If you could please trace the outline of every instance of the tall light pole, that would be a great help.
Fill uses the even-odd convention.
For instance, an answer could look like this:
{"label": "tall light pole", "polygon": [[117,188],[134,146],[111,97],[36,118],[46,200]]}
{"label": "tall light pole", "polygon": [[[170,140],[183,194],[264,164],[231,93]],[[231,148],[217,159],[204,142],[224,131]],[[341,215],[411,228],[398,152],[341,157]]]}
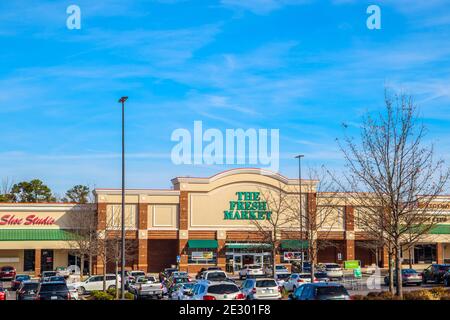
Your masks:
{"label": "tall light pole", "polygon": [[121,299],[124,300],[125,298],[124,286],[125,280],[125,102],[129,97],[123,96],[118,101],[122,106],[122,188],[121,193],[122,191],[121,224]]}
{"label": "tall light pole", "polygon": [[302,197],[301,170],[301,160],[304,156],[305,155],[300,154],[294,157],[299,160],[298,164],[299,174],[298,180],[299,186],[299,214],[300,234],[300,246],[301,250],[300,259],[300,270],[303,274],[304,255],[303,240],[303,223],[302,202]]}

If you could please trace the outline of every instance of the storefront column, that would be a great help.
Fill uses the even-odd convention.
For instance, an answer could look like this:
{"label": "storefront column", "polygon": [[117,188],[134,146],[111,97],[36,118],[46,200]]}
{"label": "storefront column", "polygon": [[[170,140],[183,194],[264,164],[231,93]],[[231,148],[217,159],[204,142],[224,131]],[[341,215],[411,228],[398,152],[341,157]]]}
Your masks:
{"label": "storefront column", "polygon": [[349,260],[355,260],[355,243],[354,239],[346,239],[345,242],[345,252],[344,261]]}
{"label": "storefront column", "polygon": [[148,203],[145,202],[145,196],[140,196],[138,208],[139,215],[138,218],[138,226],[139,230],[138,235],[138,269],[148,273]]}
{"label": "storefront column", "polygon": [[180,191],[179,220],[179,242],[178,255],[180,256],[179,269],[183,271],[188,271],[188,257],[185,253],[185,248],[187,244],[188,240],[188,191]]}
{"label": "storefront column", "polygon": [[383,247],[382,251],[381,262],[381,267],[386,268],[390,267],[389,266],[389,253],[387,247]]}
{"label": "storefront column", "polygon": [[41,249],[35,249],[35,276],[39,276],[41,273]]}
{"label": "storefront column", "polygon": [[440,264],[444,263],[444,252],[443,243],[436,243],[436,261],[439,265]]}
{"label": "storefront column", "polygon": [[182,271],[188,271],[188,255],[185,253],[188,240],[188,231],[186,230],[180,230],[179,233],[179,239],[178,254],[180,257],[179,266],[179,270]]}
{"label": "storefront column", "polygon": [[217,266],[218,266],[224,270],[226,269],[226,246],[225,248],[226,240],[226,231],[220,230],[216,232],[216,238],[218,243],[217,254]]}

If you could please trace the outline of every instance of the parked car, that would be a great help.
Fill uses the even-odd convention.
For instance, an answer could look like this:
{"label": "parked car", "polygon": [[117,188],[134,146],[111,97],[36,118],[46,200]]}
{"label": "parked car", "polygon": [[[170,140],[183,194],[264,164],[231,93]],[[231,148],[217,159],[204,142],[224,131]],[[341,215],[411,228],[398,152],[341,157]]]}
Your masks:
{"label": "parked car", "polygon": [[[84,281],[78,282],[72,284],[78,291],[82,295],[95,290],[103,290],[104,275],[96,275],[90,277]],[[116,278],[115,274],[106,274],[106,289],[116,289]],[[121,279],[119,274],[118,279],[118,285],[121,286]]]}
{"label": "parked car", "polygon": [[57,282],[61,281],[62,282],[66,282],[66,278],[63,276],[56,275],[58,276],[54,276],[48,277],[48,280],[47,281],[53,282]]}
{"label": "parked car", "polygon": [[16,270],[14,267],[10,266],[4,266],[0,268],[0,280],[9,280],[13,279],[16,275]]}
{"label": "parked car", "polygon": [[350,297],[347,291],[343,285],[335,283],[309,283],[299,287],[289,296],[289,299],[294,300],[350,300]]}
{"label": "parked car", "polygon": [[246,296],[242,293],[237,285],[228,281],[213,282],[205,280],[201,280],[196,284],[192,290],[192,293],[188,293],[189,300],[244,300]]}
{"label": "parked car", "polygon": [[291,275],[291,273],[284,274],[284,273],[282,274],[275,274],[275,280],[276,280],[278,285],[282,288],[284,283],[288,280]]}
{"label": "parked car", "polygon": [[291,264],[292,265],[291,270],[294,273],[306,273],[311,271],[311,263],[306,261],[304,262],[303,263],[303,269],[302,271],[301,264],[299,261],[292,261]]}
{"label": "parked car", "polygon": [[244,268],[239,271],[239,277],[241,280],[245,278],[252,277],[263,276],[265,275],[262,267],[260,266],[262,265],[246,265]]}
{"label": "parked car", "polygon": [[128,290],[130,283],[136,279],[136,278],[141,276],[145,276],[147,274],[143,271],[136,270],[138,271],[126,271],[125,279],[125,283],[124,285],[126,290]]}
{"label": "parked car", "polygon": [[38,287],[36,295],[34,300],[71,300],[71,296],[68,288],[65,282],[41,282]]}
{"label": "parked car", "polygon": [[241,289],[245,296],[249,300],[272,300],[281,299],[281,290],[274,278],[259,278],[257,279],[246,279],[243,283]]}
{"label": "parked car", "polygon": [[319,271],[326,272],[328,278],[332,280],[334,279],[341,280],[343,279],[344,275],[343,270],[340,265],[339,265],[335,263],[324,263],[319,265]]}
{"label": "parked car", "polygon": [[284,282],[283,287],[283,289],[287,292],[289,292],[293,291],[298,287],[307,283],[311,283],[311,275],[308,273],[294,273]]}
{"label": "parked car", "polygon": [[448,287],[450,286],[450,270],[446,272],[443,278],[444,278],[444,284],[447,288]]}
{"label": "parked car", "polygon": [[[290,274],[290,272],[285,265],[275,265],[275,275],[286,274]],[[272,268],[270,267],[266,267],[265,270],[265,274],[268,276],[272,276]]]}
{"label": "parked car", "polygon": [[40,276],[40,280],[41,282],[48,281],[50,277],[57,276],[57,272],[55,271],[43,271]]}
{"label": "parked car", "polygon": [[70,273],[71,273],[69,269],[66,267],[60,266],[55,268],[55,272],[56,272],[58,276],[62,276],[66,278],[69,277]]}
{"label": "parked car", "polygon": [[422,277],[423,283],[427,283],[428,281],[432,281],[436,283],[440,283],[444,281],[444,276],[449,270],[450,272],[450,264],[432,264],[422,272]]}
{"label": "parked car", "polygon": [[24,274],[16,274],[14,278],[11,282],[11,285],[10,289],[14,291],[18,289],[20,285],[23,281],[26,281],[31,279],[30,275]]}
{"label": "parked car", "polygon": [[203,274],[202,278],[203,280],[214,281],[228,281],[230,280],[225,272],[220,270],[213,270],[209,271],[205,271]]}
{"label": "parked car", "polygon": [[[401,270],[402,274],[402,284],[405,285],[415,285],[420,286],[422,283],[422,275],[415,270],[413,269],[403,269]],[[384,281],[385,285],[388,286],[389,284],[389,276],[385,276]],[[397,276],[395,272],[394,271],[394,276],[393,278],[395,287],[397,284]]]}
{"label": "parked car", "polygon": [[188,282],[186,283],[181,283],[174,286],[170,294],[169,295],[171,300],[185,300],[187,295],[187,294],[191,293],[194,286],[195,286],[195,282]]}
{"label": "parked car", "polygon": [[211,267],[204,268],[206,267],[204,267],[200,269],[197,273],[195,277],[197,279],[202,279],[203,273],[206,271],[223,270],[219,267],[215,266],[211,266]]}
{"label": "parked car", "polygon": [[321,271],[314,273],[314,276],[317,282],[328,282],[331,280],[328,277],[327,273],[322,271]]}
{"label": "parked car", "polygon": [[178,268],[165,268],[161,273],[160,271],[159,277],[159,281],[162,282],[163,282],[168,279],[173,272],[178,271]]}
{"label": "parked car", "polygon": [[154,297],[160,300],[163,296],[163,286],[161,283],[157,282],[148,281],[148,278],[145,276],[138,276],[134,282],[129,286],[129,292],[133,294],[136,301],[141,299]]}
{"label": "parked car", "polygon": [[7,290],[5,288],[1,287],[0,288],[0,301],[2,300],[6,300],[6,298]]}
{"label": "parked car", "polygon": [[31,281],[27,280],[22,282],[16,292],[16,300],[35,300],[35,297],[37,293],[37,290],[39,286],[39,282],[37,281]]}
{"label": "parked car", "polygon": [[79,300],[79,294],[77,288],[72,284],[68,284],[67,286],[70,293],[71,299],[72,300]]}

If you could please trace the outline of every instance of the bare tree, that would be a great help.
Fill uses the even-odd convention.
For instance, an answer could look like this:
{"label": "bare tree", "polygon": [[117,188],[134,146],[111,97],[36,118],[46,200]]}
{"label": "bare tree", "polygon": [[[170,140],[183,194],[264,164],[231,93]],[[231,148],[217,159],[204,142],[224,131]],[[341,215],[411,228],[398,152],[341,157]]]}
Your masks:
{"label": "bare tree", "polygon": [[69,219],[66,226],[74,233],[73,241],[70,241],[71,252],[80,258],[81,266],[81,278],[83,275],[85,258],[88,257],[88,270],[90,276],[92,272],[93,257],[98,253],[97,221],[97,217],[92,207],[85,205],[77,206],[70,212]]}
{"label": "bare tree", "polygon": [[350,191],[349,195],[356,206],[367,208],[369,214],[364,215],[364,224],[368,230],[376,228],[388,245],[390,254],[395,257],[395,268],[397,281],[396,294],[402,298],[403,294],[401,276],[401,252],[403,247],[410,247],[430,231],[436,223],[430,216],[429,204],[445,190],[449,176],[449,169],[445,168],[442,160],[435,160],[433,146],[424,146],[424,139],[426,131],[424,125],[419,121],[416,108],[411,97],[403,95],[393,97],[386,91],[385,96],[385,110],[376,116],[368,114],[363,119],[359,141],[346,134],[343,143],[338,143],[345,157],[347,170],[341,179],[337,179],[345,191]]}
{"label": "bare tree", "polygon": [[[335,242],[329,241],[329,235],[341,222],[343,228],[343,212],[339,212],[336,206],[339,202],[340,196],[335,190],[335,186],[326,169],[323,167],[320,169],[308,168],[308,179],[316,182],[316,189],[317,199],[309,203],[306,201],[302,201],[302,210],[299,210],[300,206],[300,201],[297,197],[291,204],[292,221],[298,221],[302,220],[302,224],[303,236],[300,237],[302,241],[306,242],[306,249],[311,267],[310,273],[311,281],[314,281],[315,269],[315,263],[318,257],[318,253],[322,250],[329,247],[336,246]],[[310,207],[317,205],[315,208]],[[308,190],[310,193],[312,190]]]}
{"label": "bare tree", "polygon": [[287,230],[291,222],[292,212],[291,213],[292,207],[290,203],[291,199],[290,195],[280,183],[278,188],[261,188],[259,193],[261,198],[267,205],[267,209],[269,212],[265,220],[250,219],[251,223],[256,227],[264,243],[270,244],[271,252],[271,262],[270,264],[272,276],[275,277],[275,267],[276,263],[275,258],[277,254],[280,241],[280,236],[281,232]]}

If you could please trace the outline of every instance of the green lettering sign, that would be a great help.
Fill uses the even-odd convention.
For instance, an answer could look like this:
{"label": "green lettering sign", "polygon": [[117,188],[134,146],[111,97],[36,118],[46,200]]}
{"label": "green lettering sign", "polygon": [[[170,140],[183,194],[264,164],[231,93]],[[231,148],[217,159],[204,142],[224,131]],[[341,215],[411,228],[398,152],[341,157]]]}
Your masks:
{"label": "green lettering sign", "polygon": [[224,220],[271,220],[271,212],[267,208],[267,201],[261,201],[260,194],[259,192],[236,192],[237,199],[229,202],[229,210],[224,211]]}

